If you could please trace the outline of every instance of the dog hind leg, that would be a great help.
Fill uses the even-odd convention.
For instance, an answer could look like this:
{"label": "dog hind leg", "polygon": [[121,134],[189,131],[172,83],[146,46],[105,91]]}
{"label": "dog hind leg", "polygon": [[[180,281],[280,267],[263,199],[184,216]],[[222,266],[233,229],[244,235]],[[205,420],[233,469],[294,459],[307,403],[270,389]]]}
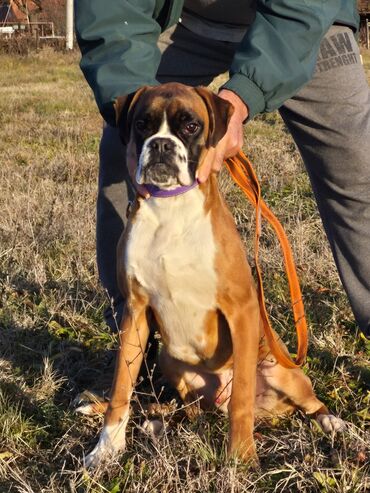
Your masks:
{"label": "dog hind leg", "polygon": [[[276,392],[284,398],[280,401],[284,400],[288,402],[287,409],[292,407],[299,408],[312,418],[318,422],[324,432],[329,433],[342,430],[345,425],[341,419],[331,414],[327,407],[317,398],[313,390],[310,379],[305,375],[301,369],[286,369],[276,362],[264,361],[259,366],[259,378],[264,380],[263,384],[265,388]],[[259,406],[263,408],[263,399],[260,399]]]}
{"label": "dog hind leg", "polygon": [[190,364],[178,360],[169,355],[169,354],[164,346],[161,351],[159,360],[161,370],[165,377],[173,387],[175,387],[185,405],[185,411],[189,418],[192,418],[199,413],[199,406],[203,409],[210,409],[214,406],[217,393],[221,383],[220,375],[205,372]]}

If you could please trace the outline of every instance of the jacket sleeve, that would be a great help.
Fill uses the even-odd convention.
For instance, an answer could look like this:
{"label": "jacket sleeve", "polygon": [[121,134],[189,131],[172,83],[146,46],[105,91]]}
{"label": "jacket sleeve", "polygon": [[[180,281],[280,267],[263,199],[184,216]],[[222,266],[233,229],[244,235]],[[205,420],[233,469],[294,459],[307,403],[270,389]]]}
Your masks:
{"label": "jacket sleeve", "polygon": [[232,91],[239,95],[249,108],[249,119],[261,112],[274,110],[295,94],[312,77],[321,40],[338,15],[342,5],[342,0],[257,0],[257,11],[255,20],[243,39],[234,57],[230,71],[230,80],[222,87]]}
{"label": "jacket sleeve", "polygon": [[75,22],[77,39],[82,55],[80,66],[89,84],[93,91],[100,111],[105,120],[111,125],[115,126],[115,120],[113,102],[117,96],[130,93],[134,91],[143,85],[153,85],[157,84],[155,77],[160,58],[160,54],[157,43],[160,32],[160,26],[153,17],[156,0],[75,0]]}

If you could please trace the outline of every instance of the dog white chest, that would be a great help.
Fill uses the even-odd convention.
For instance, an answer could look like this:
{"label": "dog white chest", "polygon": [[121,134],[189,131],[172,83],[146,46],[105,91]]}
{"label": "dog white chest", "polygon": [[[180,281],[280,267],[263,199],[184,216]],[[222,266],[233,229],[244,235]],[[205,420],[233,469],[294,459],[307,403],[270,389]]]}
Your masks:
{"label": "dog white chest", "polygon": [[128,240],[126,252],[126,271],[128,276],[136,279],[149,295],[150,304],[160,316],[164,338],[168,352],[174,357],[194,364],[199,362],[205,340],[203,335],[204,321],[208,311],[215,309],[216,297],[216,274],[214,266],[215,247],[210,216],[204,213],[204,194],[197,188],[182,195],[169,198],[151,198],[146,201],[142,201]]}

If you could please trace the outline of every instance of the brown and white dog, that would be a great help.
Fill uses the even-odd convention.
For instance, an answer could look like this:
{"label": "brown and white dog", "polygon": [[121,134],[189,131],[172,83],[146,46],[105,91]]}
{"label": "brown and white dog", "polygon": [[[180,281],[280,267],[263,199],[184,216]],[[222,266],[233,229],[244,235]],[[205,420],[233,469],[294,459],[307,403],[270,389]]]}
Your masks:
{"label": "brown and white dog", "polygon": [[[133,98],[119,98],[116,105],[117,119],[122,137],[128,144],[130,157],[137,161],[136,182],[158,191],[146,200],[138,196],[132,208],[127,227],[118,246],[118,280],[127,304],[120,331],[120,344],[111,396],[99,442],[86,459],[86,466],[96,466],[100,461],[125,448],[125,431],[129,416],[130,399],[140,368],[149,334],[148,311],[152,311],[160,328],[163,347],[160,357],[161,370],[173,384],[186,404],[200,397],[203,408],[218,407],[230,416],[229,452],[245,460],[255,460],[256,454],[253,432],[255,417],[286,413],[298,408],[316,419],[326,433],[343,428],[343,422],[331,414],[315,395],[308,377],[299,369],[286,369],[275,361],[265,341],[255,286],[242,244],[232,216],[219,192],[216,175],[212,174],[207,182],[199,186],[194,183],[196,172],[209,148],[216,145],[225,133],[233,109],[230,104],[204,88],[192,88],[176,83],[141,89]],[[93,404],[78,409],[86,414],[93,413]]]}

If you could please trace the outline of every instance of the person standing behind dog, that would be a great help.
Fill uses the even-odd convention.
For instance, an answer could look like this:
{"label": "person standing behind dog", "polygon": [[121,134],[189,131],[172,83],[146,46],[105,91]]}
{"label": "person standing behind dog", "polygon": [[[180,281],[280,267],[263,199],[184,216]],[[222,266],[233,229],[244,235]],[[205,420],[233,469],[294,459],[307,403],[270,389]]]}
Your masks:
{"label": "person standing behind dog", "polygon": [[219,170],[225,157],[234,156],[243,145],[243,125],[257,114],[278,109],[299,149],[309,175],[323,223],[342,282],[358,325],[366,336],[370,336],[370,92],[361,62],[355,36],[358,31],[358,15],[355,1],[325,0],[110,0],[77,0],[75,4],[76,33],[82,55],[81,68],[94,93],[100,111],[105,121],[100,148],[99,190],[97,204],[97,258],[100,279],[113,302],[106,312],[107,323],[114,329],[119,323],[124,304],[116,283],[116,245],[125,225],[127,204],[134,194],[125,162],[126,152],[116,129],[113,102],[117,96],[132,93],[142,86],[174,81],[193,86],[207,85],[219,74],[229,71],[230,76],[219,92],[219,96],[231,102],[235,109],[226,134],[214,151],[208,155],[198,177],[201,182],[206,180],[210,172]]}

